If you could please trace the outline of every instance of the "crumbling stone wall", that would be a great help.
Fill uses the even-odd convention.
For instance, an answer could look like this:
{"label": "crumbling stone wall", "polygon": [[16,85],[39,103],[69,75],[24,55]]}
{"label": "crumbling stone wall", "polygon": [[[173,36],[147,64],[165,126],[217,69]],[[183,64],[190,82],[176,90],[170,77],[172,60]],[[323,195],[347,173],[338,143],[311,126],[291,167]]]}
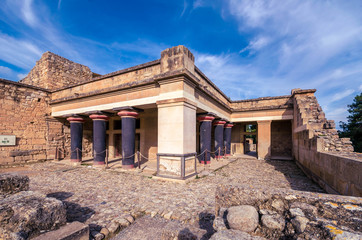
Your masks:
{"label": "crumbling stone wall", "polygon": [[[304,125],[313,132],[313,136],[323,139],[322,143],[323,145],[322,150],[326,152],[353,152],[353,148],[352,144],[348,138],[339,138],[337,130],[335,128],[335,124],[333,120],[326,120],[325,115],[314,94],[295,94],[294,97],[295,101],[295,105],[298,111],[297,118],[297,126],[299,127]],[[298,93],[298,90],[295,92]]]}
{"label": "crumbling stone wall", "polygon": [[0,135],[16,135],[16,146],[0,146],[0,166],[31,162],[49,159],[55,152],[53,147],[57,146],[61,140],[56,140],[62,133],[63,125],[56,120],[50,117],[51,111],[49,107],[50,94],[47,90],[1,79],[0,80]]}
{"label": "crumbling stone wall", "polygon": [[42,56],[40,60],[37,61],[34,67],[25,78],[20,81],[22,83],[31,85],[51,90],[53,90],[71,85],[72,84],[78,83],[90,80],[92,79],[93,75],[89,67],[73,62],[67,59],[50,52],[45,52]]}
{"label": "crumbling stone wall", "polygon": [[293,140],[293,152],[298,164],[303,170],[310,177],[329,193],[338,193],[346,195],[362,196],[362,182],[359,176],[362,171],[362,154],[354,153],[351,143],[348,139],[339,138],[333,121],[328,121],[325,116],[314,95],[315,90],[298,90],[292,90],[294,105]]}

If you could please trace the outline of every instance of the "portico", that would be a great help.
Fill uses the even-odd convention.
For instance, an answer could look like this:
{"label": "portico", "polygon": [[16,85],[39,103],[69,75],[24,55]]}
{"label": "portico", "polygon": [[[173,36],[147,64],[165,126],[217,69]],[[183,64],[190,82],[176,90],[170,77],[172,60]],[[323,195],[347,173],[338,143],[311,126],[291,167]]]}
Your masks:
{"label": "portico", "polygon": [[[93,119],[90,123],[94,127],[88,129],[92,131],[92,154],[94,165],[104,165],[107,158],[114,159],[122,157],[122,168],[127,169],[134,168],[136,159],[157,161],[158,172],[167,171],[178,177],[185,178],[187,174],[195,171],[196,164],[208,165],[214,160],[237,154],[244,154],[244,139],[240,128],[242,123],[253,121],[258,124],[257,147],[258,159],[269,159],[271,143],[271,121],[292,119],[292,114],[288,104],[289,97],[274,98],[258,100],[269,106],[262,111],[253,105],[254,100],[231,102],[194,64],[194,57],[188,49],[182,46],[178,46],[161,52],[161,59],[134,67],[94,78],[90,81],[54,91],[51,103],[53,117],[62,118],[67,118],[71,125],[71,151],[78,149],[78,155],[82,147],[81,136],[83,132],[82,123],[85,119]],[[72,151],[72,160],[80,162],[83,156],[75,156]],[[136,156],[138,151],[141,156]]]}

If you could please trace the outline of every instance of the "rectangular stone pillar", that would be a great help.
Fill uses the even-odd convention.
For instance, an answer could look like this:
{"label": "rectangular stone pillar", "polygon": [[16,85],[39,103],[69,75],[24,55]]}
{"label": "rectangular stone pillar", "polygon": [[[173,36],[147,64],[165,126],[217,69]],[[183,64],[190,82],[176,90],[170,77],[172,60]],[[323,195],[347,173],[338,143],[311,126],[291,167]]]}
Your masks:
{"label": "rectangular stone pillar", "polygon": [[257,121],[257,142],[258,140],[257,151],[258,159],[262,160],[266,160],[270,159],[271,151],[271,121]]}
{"label": "rectangular stone pillar", "polygon": [[191,103],[187,101],[181,100],[167,100],[158,102],[158,153],[162,153],[183,154],[196,152],[196,107]]}
{"label": "rectangular stone pillar", "polygon": [[196,170],[196,161],[195,157],[196,151],[196,106],[183,98],[181,99],[175,99],[162,101],[158,101],[158,175],[166,175],[176,178],[183,178],[187,175],[194,173]]}

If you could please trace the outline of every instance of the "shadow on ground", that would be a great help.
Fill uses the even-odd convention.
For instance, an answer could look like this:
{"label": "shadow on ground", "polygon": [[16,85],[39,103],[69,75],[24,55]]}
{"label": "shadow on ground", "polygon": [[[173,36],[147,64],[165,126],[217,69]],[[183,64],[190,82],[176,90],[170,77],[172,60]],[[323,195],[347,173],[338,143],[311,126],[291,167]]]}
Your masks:
{"label": "shadow on ground", "polygon": [[266,163],[273,166],[275,170],[280,172],[283,174],[290,184],[290,187],[294,190],[313,192],[325,193],[325,191],[316,183],[307,177],[294,161],[282,160],[267,160]]}
{"label": "shadow on ground", "polygon": [[55,193],[51,193],[47,194],[47,197],[52,197],[62,201],[65,204],[67,213],[67,222],[79,221],[80,222],[86,222],[95,212],[95,211],[87,207],[82,207],[78,204],[68,201],[64,201],[75,194],[68,192],[53,192]]}

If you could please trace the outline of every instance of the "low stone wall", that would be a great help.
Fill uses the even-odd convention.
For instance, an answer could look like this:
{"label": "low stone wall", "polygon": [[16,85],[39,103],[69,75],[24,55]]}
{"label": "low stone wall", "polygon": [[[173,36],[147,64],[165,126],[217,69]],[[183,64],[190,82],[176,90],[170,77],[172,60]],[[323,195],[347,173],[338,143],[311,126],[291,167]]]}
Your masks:
{"label": "low stone wall", "polygon": [[[235,219],[228,215],[234,211],[235,206],[254,208],[257,213],[256,226],[255,230],[241,230],[253,236],[265,237],[267,239],[361,239],[362,236],[360,227],[362,223],[362,198],[316,193],[298,191],[283,189],[268,189],[256,188],[252,189],[248,186],[219,185],[216,190],[215,201],[215,212],[216,218],[214,222],[224,222],[227,228],[236,230],[240,230],[234,226]],[[239,214],[238,218],[244,217]]]}
{"label": "low stone wall", "polygon": [[355,154],[350,153],[349,155],[345,156],[335,153],[323,152],[301,148],[299,151],[299,155],[297,163],[301,169],[324,189],[329,193],[336,193],[360,197],[362,196],[362,162],[360,154],[355,153]]}

